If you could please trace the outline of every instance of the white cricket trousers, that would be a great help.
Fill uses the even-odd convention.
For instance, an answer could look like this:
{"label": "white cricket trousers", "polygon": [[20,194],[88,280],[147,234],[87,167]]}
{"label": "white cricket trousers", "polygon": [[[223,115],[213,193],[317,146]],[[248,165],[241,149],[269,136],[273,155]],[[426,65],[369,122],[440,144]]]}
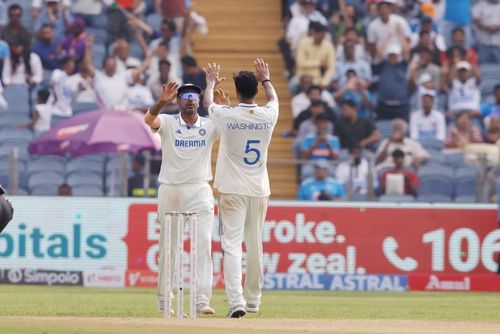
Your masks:
{"label": "white cricket trousers", "polygon": [[164,252],[163,253],[165,240],[164,235],[165,213],[171,211],[188,212],[196,212],[197,224],[197,259],[196,263],[197,269],[196,275],[197,283],[197,292],[196,301],[197,305],[204,305],[208,304],[212,294],[213,269],[212,265],[211,250],[212,231],[214,220],[214,199],[212,189],[206,181],[202,183],[194,184],[171,185],[161,184],[158,193],[158,217],[161,225],[160,236],[160,243],[159,274],[157,294],[159,300],[164,300],[164,290],[163,292],[165,274],[171,274],[171,282],[173,282],[173,276],[177,251],[177,230],[178,226],[176,217],[172,217],[171,253],[172,265],[170,273],[165,273],[163,258]]}
{"label": "white cricket trousers", "polygon": [[[230,308],[239,305],[245,306],[247,303],[259,306],[261,302],[262,288],[264,278],[263,269],[263,256],[262,235],[268,204],[268,197],[254,197],[231,194],[221,194],[219,198],[219,220],[222,225],[221,234],[221,242],[223,253],[223,261],[225,289]],[[242,245],[244,241],[247,250],[245,283],[243,290],[242,283]]]}

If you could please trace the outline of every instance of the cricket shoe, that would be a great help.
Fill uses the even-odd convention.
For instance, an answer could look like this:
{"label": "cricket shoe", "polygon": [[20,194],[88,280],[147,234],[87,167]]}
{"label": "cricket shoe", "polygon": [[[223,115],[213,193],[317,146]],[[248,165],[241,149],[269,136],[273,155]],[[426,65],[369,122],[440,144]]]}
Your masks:
{"label": "cricket shoe", "polygon": [[246,312],[251,313],[257,313],[261,310],[260,309],[259,305],[255,304],[247,303],[245,307]]}
{"label": "cricket shoe", "polygon": [[244,305],[238,305],[231,308],[230,309],[227,316],[229,318],[240,318],[246,315],[246,312],[244,307],[242,306]]}
{"label": "cricket shoe", "polygon": [[215,310],[208,304],[203,304],[205,305],[198,305],[197,308],[197,314],[207,315],[211,315],[215,314]]}

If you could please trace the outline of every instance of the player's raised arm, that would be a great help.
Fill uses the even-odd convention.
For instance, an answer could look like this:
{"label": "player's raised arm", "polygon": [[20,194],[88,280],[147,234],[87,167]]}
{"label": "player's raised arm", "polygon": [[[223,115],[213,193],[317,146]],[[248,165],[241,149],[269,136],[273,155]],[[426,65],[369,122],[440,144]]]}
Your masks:
{"label": "player's raised arm", "polygon": [[206,78],[207,86],[205,90],[204,101],[203,100],[204,105],[207,110],[214,102],[214,91],[216,86],[226,78],[224,77],[220,77],[220,65],[215,63],[211,63],[213,64],[208,64],[207,68],[202,69],[206,72]]}
{"label": "player's raised arm", "polygon": [[267,63],[261,58],[257,58],[255,61],[256,75],[257,79],[261,82],[265,90],[266,97],[268,102],[278,102],[278,97],[276,92],[271,82],[270,78],[269,67]]}
{"label": "player's raised arm", "polygon": [[177,82],[170,82],[163,86],[163,90],[158,100],[146,113],[144,119],[145,123],[154,130],[158,130],[160,128],[161,122],[160,118],[158,116],[163,107],[175,99],[177,94],[178,86]]}

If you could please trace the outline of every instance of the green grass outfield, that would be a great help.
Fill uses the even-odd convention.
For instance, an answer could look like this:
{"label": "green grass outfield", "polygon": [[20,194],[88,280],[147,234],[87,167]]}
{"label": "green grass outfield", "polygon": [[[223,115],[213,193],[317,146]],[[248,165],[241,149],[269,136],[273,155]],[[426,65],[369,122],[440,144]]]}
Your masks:
{"label": "green grass outfield", "polygon": [[[460,333],[461,328],[465,334],[468,325],[479,326],[476,333],[500,333],[500,293],[444,293],[404,292],[398,293],[307,291],[264,291],[261,314],[249,315],[243,319],[163,319],[156,311],[155,290],[138,288],[118,289],[95,289],[75,287],[45,287],[0,285],[0,333],[161,333],[235,333],[232,327],[236,324],[237,334],[261,332],[266,327],[265,333],[290,333],[300,331],[342,333],[371,333],[371,321],[379,322],[381,330],[372,333],[431,333],[422,329],[429,324],[445,328],[459,324],[455,330],[451,327],[442,333]],[[224,318],[227,311],[225,296],[222,290],[215,290],[211,305],[216,309],[216,318]],[[329,330],[330,322],[338,326]],[[401,326],[391,331],[394,326]]]}

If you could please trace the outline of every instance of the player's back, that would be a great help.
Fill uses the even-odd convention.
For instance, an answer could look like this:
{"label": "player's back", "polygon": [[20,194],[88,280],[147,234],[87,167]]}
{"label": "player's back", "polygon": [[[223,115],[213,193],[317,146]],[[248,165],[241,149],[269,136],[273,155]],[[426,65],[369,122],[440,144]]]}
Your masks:
{"label": "player's back", "polygon": [[215,122],[221,134],[220,144],[217,161],[215,181],[214,186],[222,193],[228,193],[259,197],[270,196],[269,178],[267,171],[267,161],[268,149],[278,117],[278,103],[272,102],[262,106],[254,104],[240,104],[234,107],[212,105],[209,110],[210,116]]}

